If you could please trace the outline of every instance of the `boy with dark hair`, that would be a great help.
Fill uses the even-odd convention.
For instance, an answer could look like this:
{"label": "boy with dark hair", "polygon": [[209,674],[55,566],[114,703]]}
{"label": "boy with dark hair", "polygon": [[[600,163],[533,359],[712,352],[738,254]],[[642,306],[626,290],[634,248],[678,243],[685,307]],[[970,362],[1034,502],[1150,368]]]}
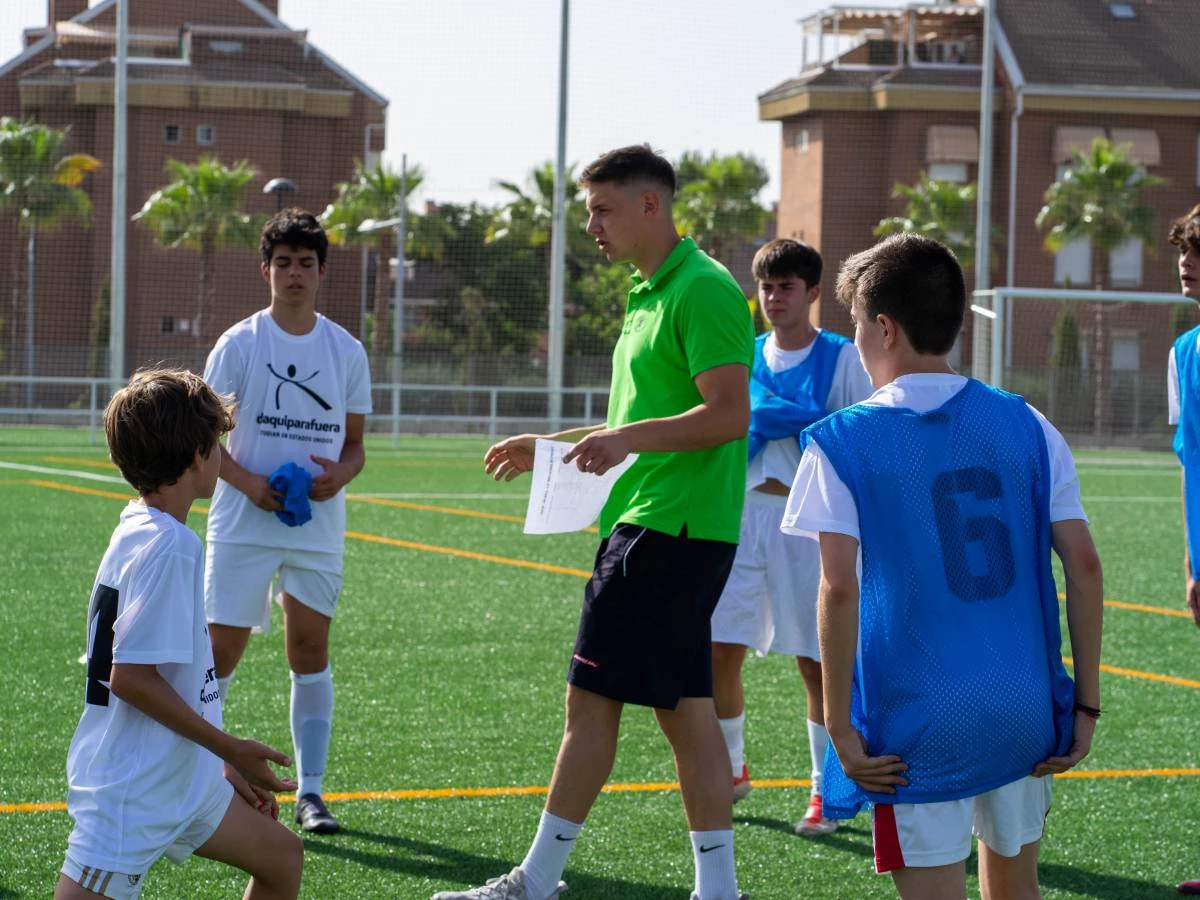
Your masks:
{"label": "boy with dark hair", "polygon": [[[1185,602],[1196,624],[1200,626],[1200,567],[1200,555],[1200,475],[1200,423],[1200,344],[1200,325],[1178,336],[1169,353],[1168,366],[1169,422],[1177,426],[1172,445],[1181,463],[1183,521],[1185,541]],[[1169,242],[1178,252],[1178,270],[1182,295],[1200,303],[1200,204],[1173,222],[1169,234]],[[1177,892],[1188,895],[1200,895],[1200,880],[1188,880],[1177,885]],[[1189,469],[1192,474],[1190,485],[1188,478]]]}
{"label": "boy with dark hair", "polygon": [[[962,271],[949,249],[921,235],[897,235],[845,261],[837,280],[838,300],[852,311],[857,346],[876,391],[868,401],[833,414],[803,432],[805,448],[784,516],[785,531],[819,536],[822,571],[818,618],[826,721],[832,749],[825,771],[824,810],[832,818],[852,818],[864,804],[874,803],[873,828],[877,871],[891,873],[901,898],[963,898],[972,833],[979,839],[979,876],[984,897],[1037,897],[1037,853],[1050,803],[1051,778],[1077,764],[1090,749],[1099,708],[1102,579],[1069,449],[1054,427],[1020,398],[954,373],[945,359],[960,329],[966,301]],[[1059,611],[1050,558],[1051,547],[1063,562],[1074,684],[1062,664]]]}
{"label": "boy with dark hair", "polygon": [[761,309],[773,329],[756,340],[750,383],[751,414],[745,504],[738,547],[730,576],[712,619],[714,703],[731,762],[735,803],[745,797],[752,786],[744,752],[745,703],[741,672],[748,647],[763,655],[772,652],[794,656],[805,686],[812,789],[808,809],[794,829],[801,835],[829,834],[838,825],[822,815],[821,784],[826,749],[816,616],[819,555],[816,541],[783,535],[780,526],[790,485],[801,457],[799,437],[802,430],[830,413],[866,398],[873,391],[852,341],[811,325],[810,309],[819,296],[823,260],[814,248],[793,239],[776,239],[761,247],[751,263]]}
{"label": "boy with dark hair", "polygon": [[[221,453],[221,478],[212,503],[208,533],[209,553],[205,576],[206,607],[221,693],[226,694],[252,630],[265,631],[269,624],[272,581],[276,581],[284,614],[285,648],[291,674],[291,726],[299,778],[296,819],[307,832],[331,833],[339,826],[321,798],[332,725],[333,683],[328,653],[329,634],[342,584],[345,520],[344,488],[364,467],[364,416],[372,410],[367,358],[361,343],[341,327],[316,311],[317,292],[324,275],[328,241],[320,222],[306,210],[286,209],[274,216],[263,230],[261,273],[270,288],[270,305],[231,327],[218,340],[208,358],[204,379],[216,390],[237,399],[239,419]],[[308,490],[292,483],[292,499],[311,500],[311,521],[295,508],[282,515],[284,495],[270,483],[281,470],[312,484]]]}
{"label": "boy with dark hair", "polygon": [[251,875],[246,898],[294,898],[299,894],[304,846],[292,832],[277,822],[278,807],[272,792],[296,786],[274,775],[266,761],[291,765],[286,755],[254,741],[235,738],[222,730],[221,698],[215,684],[212,653],[203,617],[201,542],[184,524],[193,500],[212,496],[220,464],[219,437],[233,426],[231,411],[196,375],[182,370],[159,369],[138,372],[112,399],[105,412],[105,430],[111,458],[140,497],[126,506],[100,565],[88,605],[86,706],[68,752],[68,810],[75,822],[54,897],[62,900],[99,896],[127,900],[140,896],[145,874],[160,856],[181,864],[192,853],[238,867]]}
{"label": "boy with dark hair", "polygon": [[[635,451],[639,458],[616,482],[600,517],[601,544],[588,586],[568,675],[565,728],[544,811],[530,850],[519,867],[477,889],[438,893],[434,900],[550,900],[567,888],[560,880],[569,853],[614,763],[622,709],[628,704],[650,707],[672,748],[689,826],[696,872],[693,900],[736,900],[729,766],[712,702],[710,618],[734,557],[743,500],[749,403],[747,383],[754,342],[748,305],[728,271],[676,232],[672,216],[673,170],[666,160],[644,145],[613,150],[586,167],[580,177],[589,213],[587,229],[608,261],[634,264],[637,274],[614,355],[608,423],[550,436],[576,445],[563,459],[582,471],[603,474]],[[485,471],[506,481],[532,468],[536,435],[526,433],[495,444],[485,455]]]}

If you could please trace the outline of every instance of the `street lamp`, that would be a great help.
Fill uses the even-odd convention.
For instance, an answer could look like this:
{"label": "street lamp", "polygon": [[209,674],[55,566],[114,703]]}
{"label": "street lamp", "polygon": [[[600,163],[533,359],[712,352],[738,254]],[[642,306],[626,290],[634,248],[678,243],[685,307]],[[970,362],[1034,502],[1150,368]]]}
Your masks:
{"label": "street lamp", "polygon": [[299,188],[296,183],[286,178],[280,177],[272,179],[265,184],[262,190],[264,194],[272,194],[275,196],[277,205],[277,212],[283,209],[285,194],[298,192]]}

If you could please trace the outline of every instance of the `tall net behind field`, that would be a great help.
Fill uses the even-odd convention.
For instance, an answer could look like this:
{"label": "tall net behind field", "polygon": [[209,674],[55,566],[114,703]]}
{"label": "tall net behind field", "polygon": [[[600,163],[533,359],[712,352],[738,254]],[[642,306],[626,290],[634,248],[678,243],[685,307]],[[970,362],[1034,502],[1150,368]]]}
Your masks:
{"label": "tall net behind field", "polygon": [[[987,40],[985,6],[971,0],[888,1],[850,5],[766,0],[734,15],[724,0],[696,0],[684,21],[671,6],[628,0],[570,6],[561,364],[550,313],[561,1],[529,0],[516,15],[480,0],[417,5],[389,0],[129,0],[127,235],[121,378],[139,366],[165,361],[199,369],[222,331],[267,303],[255,236],[265,218],[284,205],[320,213],[334,239],[318,308],[363,341],[372,360],[377,430],[487,432],[601,420],[629,289],[629,266],[606,263],[584,229],[587,213],[574,176],[600,152],[646,141],[672,160],[680,180],[674,210],[678,227],[729,269],[752,304],[751,258],[774,236],[804,240],[825,257],[813,323],[849,336],[851,319],[835,299],[836,271],[845,258],[895,231],[920,231],[951,245],[966,269],[968,287],[1000,285],[1051,292],[1072,287],[1163,293],[1178,291],[1165,231],[1200,195],[1194,96],[1200,89],[1200,49],[1175,37],[1200,30],[1200,6],[1189,0],[1126,4],[1078,0],[994,0],[992,122],[979,119]],[[0,6],[0,117],[0,359],[0,423],[88,423],[106,399],[113,370],[112,225],[116,7],[114,0],[6,0]],[[1172,331],[1170,306],[1131,306],[1096,326],[1086,301],[1069,308],[1081,349],[1078,378],[1051,361],[1058,309],[1013,294],[1004,336],[993,333],[999,319],[970,314],[951,360],[962,371],[993,374],[1081,420],[1068,429],[1115,441],[1160,431],[1161,394],[1154,386]],[[976,213],[988,216],[990,272],[976,274]],[[633,24],[657,49],[652,64],[626,41]],[[977,185],[989,159],[993,186],[982,204]],[[1135,307],[1158,323],[1133,335]],[[1071,36],[1029,24],[1071,20]],[[1112,371],[1094,368],[1095,348],[1104,346]],[[1109,185],[1087,173],[1124,173]],[[1071,185],[1092,185],[1095,197],[1070,192]]]}

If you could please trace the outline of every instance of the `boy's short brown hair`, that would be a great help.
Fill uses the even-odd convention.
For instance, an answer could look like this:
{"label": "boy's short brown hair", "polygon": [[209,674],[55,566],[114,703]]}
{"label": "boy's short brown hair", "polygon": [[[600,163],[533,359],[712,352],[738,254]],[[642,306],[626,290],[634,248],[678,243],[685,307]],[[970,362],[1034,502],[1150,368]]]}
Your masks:
{"label": "boy's short brown hair", "polygon": [[1179,250],[1182,255],[1186,247],[1200,253],[1200,203],[1185,215],[1174,221],[1169,232],[1169,242]]}
{"label": "boy's short brown hair", "polygon": [[752,275],[758,281],[773,279],[784,279],[790,277],[804,281],[809,289],[819,286],[822,274],[823,263],[820,253],[804,242],[786,238],[770,240],[756,252],[752,262]]}
{"label": "boy's short brown hair", "polygon": [[104,418],[105,433],[110,455],[126,480],[143,496],[164,486],[174,484],[193,463],[196,452],[206,456],[215,449],[220,437],[232,429],[234,422],[232,405],[218,395],[196,374],[183,369],[153,368],[136,371],[127,385],[116,392],[106,407]]}

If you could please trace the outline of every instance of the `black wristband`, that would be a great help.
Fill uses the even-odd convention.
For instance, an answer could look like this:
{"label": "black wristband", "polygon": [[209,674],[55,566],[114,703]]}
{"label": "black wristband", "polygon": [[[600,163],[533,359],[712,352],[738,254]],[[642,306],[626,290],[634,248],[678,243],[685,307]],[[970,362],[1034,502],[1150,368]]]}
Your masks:
{"label": "black wristband", "polygon": [[1074,711],[1083,713],[1093,719],[1099,719],[1101,716],[1101,710],[1098,708],[1089,706],[1076,701],[1074,705]]}

